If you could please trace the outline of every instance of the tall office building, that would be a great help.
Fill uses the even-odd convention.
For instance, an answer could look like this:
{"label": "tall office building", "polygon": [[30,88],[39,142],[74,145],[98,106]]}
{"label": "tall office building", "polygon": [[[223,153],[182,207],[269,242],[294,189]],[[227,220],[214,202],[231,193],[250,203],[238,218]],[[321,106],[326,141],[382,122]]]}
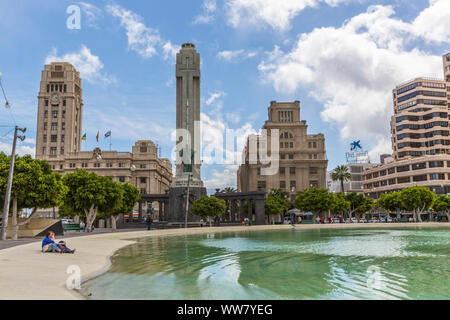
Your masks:
{"label": "tall office building", "polygon": [[36,147],[36,157],[39,158],[49,160],[63,159],[68,152],[76,152],[80,151],[81,139],[83,102],[82,97],[82,82],[80,75],[70,63],[61,62],[46,65],[42,73],[38,98],[38,111],[37,124]]}
{"label": "tall office building", "polygon": [[[150,140],[138,140],[132,148],[132,152],[121,152],[97,148],[89,151],[81,151],[83,99],[82,98],[82,82],[79,72],[68,62],[54,62],[45,66],[42,75],[38,103],[36,147],[36,158],[45,160],[51,165],[53,170],[62,174],[72,172],[78,168],[97,173],[98,175],[111,177],[114,181],[130,183],[137,187],[144,194],[164,194],[169,188],[172,183],[172,166],[169,159],[158,157],[158,147]],[[53,211],[47,212],[41,212],[41,216],[53,215]],[[95,139],[93,135],[87,139]],[[155,207],[157,215],[159,207]]]}
{"label": "tall office building", "polygon": [[401,190],[406,187],[417,185],[425,186],[438,194],[450,194],[450,142],[449,117],[450,99],[447,93],[450,89],[450,54],[445,54],[443,58],[444,79],[417,78],[397,86],[393,91],[393,104],[394,114],[391,119],[391,132],[392,136],[393,160],[364,171],[364,194],[377,198],[383,193]]}
{"label": "tall office building", "polygon": [[275,129],[279,129],[279,165],[279,169],[274,175],[262,175],[263,164],[259,161],[255,164],[251,163],[250,158],[249,141],[243,151],[243,162],[240,166],[237,173],[238,190],[242,192],[253,191],[259,190],[268,192],[272,189],[281,189],[289,193],[292,200],[298,192],[313,186],[322,187],[326,187],[326,170],[328,161],[326,156],[325,139],[324,134],[308,134],[306,121],[300,119],[300,102],[280,102],[272,101],[268,110],[268,119],[262,128],[267,130],[267,146],[268,154],[271,154],[271,139],[270,130]]}

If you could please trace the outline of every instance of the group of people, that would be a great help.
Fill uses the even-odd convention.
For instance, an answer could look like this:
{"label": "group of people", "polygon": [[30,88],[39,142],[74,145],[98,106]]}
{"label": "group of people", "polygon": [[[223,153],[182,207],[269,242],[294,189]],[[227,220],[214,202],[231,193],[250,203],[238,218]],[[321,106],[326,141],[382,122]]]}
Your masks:
{"label": "group of people", "polygon": [[42,244],[42,252],[55,252],[63,254],[63,253],[67,253],[74,254],[76,250],[77,249],[72,249],[68,248],[66,242],[61,240],[57,244],[55,238],[55,233],[52,231],[48,231],[45,238],[43,239]]}

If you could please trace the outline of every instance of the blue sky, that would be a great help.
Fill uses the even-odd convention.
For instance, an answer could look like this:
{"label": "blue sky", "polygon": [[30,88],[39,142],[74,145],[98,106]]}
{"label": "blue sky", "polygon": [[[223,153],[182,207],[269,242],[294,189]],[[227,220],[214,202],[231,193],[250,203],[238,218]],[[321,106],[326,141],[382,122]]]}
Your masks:
{"label": "blue sky", "polygon": [[[245,139],[245,135],[259,130],[267,118],[267,108],[271,101],[301,101],[301,119],[307,121],[309,133],[325,133],[329,170],[344,162],[351,140],[358,139],[376,163],[379,153],[390,152],[389,120],[392,113],[392,89],[396,84],[417,76],[428,76],[442,78],[441,55],[450,50],[450,0],[286,0],[282,1],[268,0],[116,1],[100,1],[83,2],[55,0],[37,1],[17,0],[0,2],[0,70],[3,74],[3,84],[12,106],[10,110],[3,108],[4,100],[0,98],[0,125],[11,125],[15,122],[28,128],[27,141],[19,145],[19,153],[34,153],[37,101],[41,71],[46,61],[65,60],[73,62],[82,73],[84,103],[83,130],[89,136],[82,148],[89,151],[96,146],[95,136],[98,130],[102,133],[112,129],[113,150],[129,151],[137,139],[150,139],[160,144],[162,156],[170,158],[174,143],[171,139],[171,132],[175,125],[174,53],[183,42],[194,42],[202,57],[202,116],[204,144],[214,143],[223,128],[235,129],[242,135],[241,144]],[[202,177],[209,188],[235,186],[236,163],[223,165],[209,164],[202,167]],[[68,29],[66,22],[70,15],[66,11],[71,4],[81,8],[81,29]],[[10,128],[0,127],[0,151],[10,152]],[[100,147],[108,149],[108,140],[102,139]]]}

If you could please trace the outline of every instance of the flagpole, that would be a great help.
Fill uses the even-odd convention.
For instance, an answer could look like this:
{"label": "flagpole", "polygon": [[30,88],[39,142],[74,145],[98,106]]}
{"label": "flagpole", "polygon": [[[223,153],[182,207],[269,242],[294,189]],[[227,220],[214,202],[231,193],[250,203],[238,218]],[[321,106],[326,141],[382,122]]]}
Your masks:
{"label": "flagpole", "polygon": [[110,140],[109,146],[110,148],[110,152],[111,150],[111,140],[112,132],[109,136]]}

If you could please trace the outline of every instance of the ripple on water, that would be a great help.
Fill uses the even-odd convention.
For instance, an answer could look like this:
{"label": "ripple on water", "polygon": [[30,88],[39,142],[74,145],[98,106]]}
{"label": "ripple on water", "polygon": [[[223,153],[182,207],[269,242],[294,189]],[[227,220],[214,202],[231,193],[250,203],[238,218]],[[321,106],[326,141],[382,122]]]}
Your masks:
{"label": "ripple on water", "polygon": [[85,295],[92,293],[93,299],[449,299],[450,275],[450,234],[446,229],[330,230],[265,231],[243,232],[167,238],[155,238],[140,240],[137,244],[121,249],[112,259],[112,268],[106,273],[83,284],[82,291]]}

